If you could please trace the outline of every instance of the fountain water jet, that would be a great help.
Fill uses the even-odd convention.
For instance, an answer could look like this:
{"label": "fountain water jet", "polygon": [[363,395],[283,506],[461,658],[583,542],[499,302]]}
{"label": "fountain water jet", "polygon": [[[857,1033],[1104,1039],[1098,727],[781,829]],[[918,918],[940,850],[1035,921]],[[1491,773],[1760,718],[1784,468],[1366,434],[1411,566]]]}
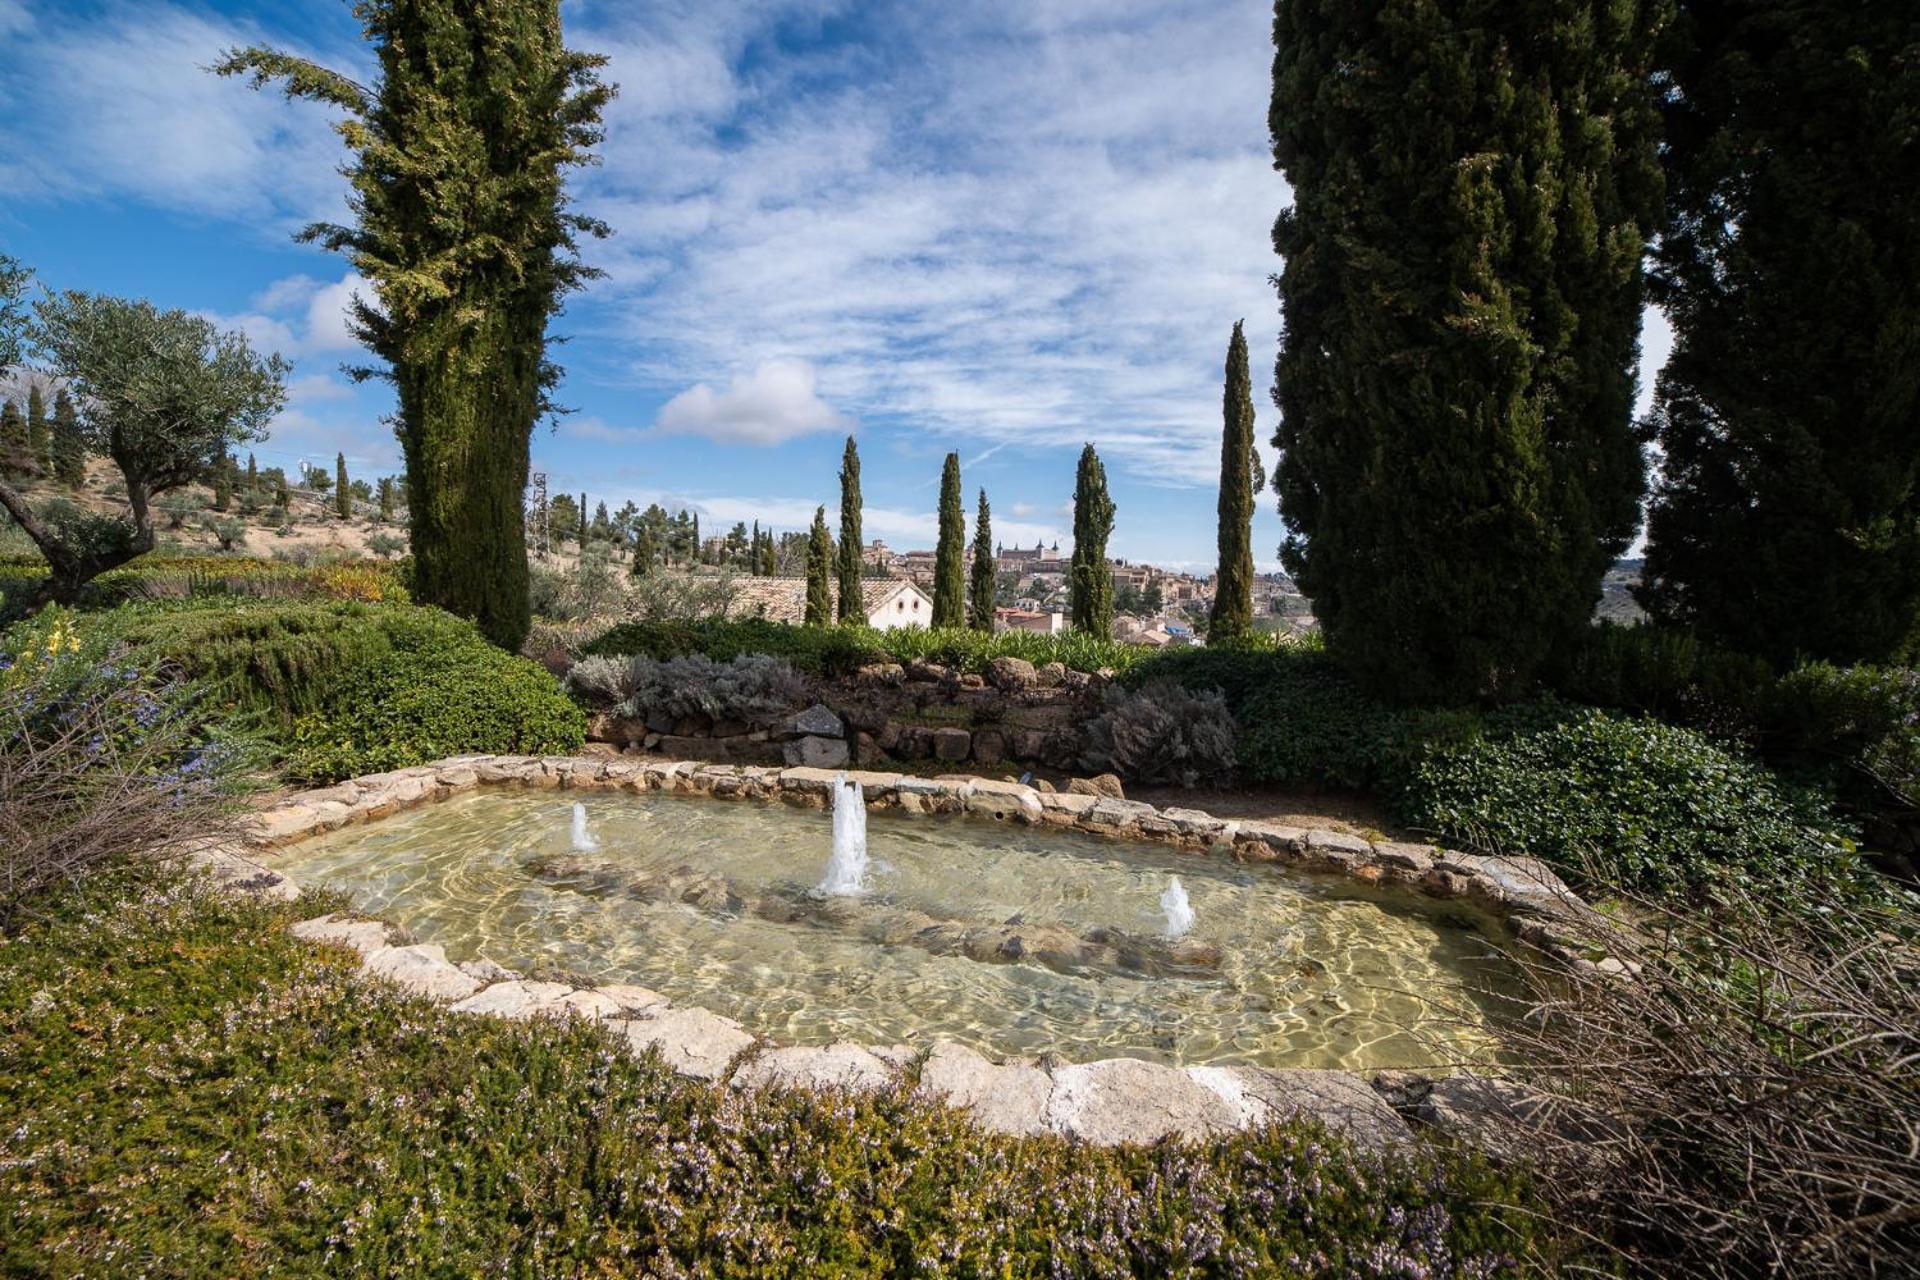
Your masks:
{"label": "fountain water jet", "polygon": [[831,897],[853,897],[865,892],[864,881],[868,865],[866,830],[866,813],[862,788],[857,780],[847,780],[843,774],[836,778],[833,790],[833,848],[825,877],[817,889],[821,894]]}
{"label": "fountain water jet", "polygon": [[1169,940],[1176,940],[1185,935],[1192,927],[1196,918],[1187,894],[1178,876],[1172,876],[1159,901],[1166,918],[1165,937]]}
{"label": "fountain water jet", "polygon": [[589,852],[598,849],[597,842],[588,830],[586,810],[584,804],[576,802],[573,806],[572,814],[571,845],[572,849],[579,852]]}

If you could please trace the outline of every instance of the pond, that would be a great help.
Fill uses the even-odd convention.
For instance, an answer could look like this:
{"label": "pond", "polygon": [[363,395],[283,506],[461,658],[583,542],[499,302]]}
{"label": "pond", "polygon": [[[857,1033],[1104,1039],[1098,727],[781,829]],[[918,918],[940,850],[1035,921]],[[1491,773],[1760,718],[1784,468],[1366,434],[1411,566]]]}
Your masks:
{"label": "pond", "polygon": [[833,840],[832,813],[648,792],[570,793],[485,790],[294,845],[278,864],[301,884],[345,888],[358,908],[400,925],[457,961],[483,957],[522,972],[562,971],[602,983],[629,981],[723,1014],[780,1043],[926,1043],[945,1036],[1000,1057],[1054,1052],[1074,1061],[1124,1055],[1169,1063],[1377,1069],[1487,1062],[1498,1056],[1496,1024],[1522,990],[1486,919],[1469,910],[1335,876],[1316,876],[1051,829],[875,810],[866,826],[867,865],[857,894],[823,894]]}

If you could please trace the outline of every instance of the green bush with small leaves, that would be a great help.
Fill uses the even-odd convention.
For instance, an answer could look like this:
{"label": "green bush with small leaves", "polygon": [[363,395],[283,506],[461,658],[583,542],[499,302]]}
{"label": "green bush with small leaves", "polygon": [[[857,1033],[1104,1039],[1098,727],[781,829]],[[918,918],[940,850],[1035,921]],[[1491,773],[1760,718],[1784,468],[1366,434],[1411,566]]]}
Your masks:
{"label": "green bush with small leaves", "polygon": [[1618,717],[1591,709],[1547,706],[1521,711],[1460,742],[1428,744],[1400,791],[1399,804],[1407,821],[1464,846],[1495,852],[1525,852],[1608,883],[1658,893],[1680,892],[1713,899],[1718,884],[1730,879],[1782,888],[1811,879],[1850,879],[1858,873],[1853,847],[1817,796],[1793,789],[1761,765],[1696,732],[1650,719]]}

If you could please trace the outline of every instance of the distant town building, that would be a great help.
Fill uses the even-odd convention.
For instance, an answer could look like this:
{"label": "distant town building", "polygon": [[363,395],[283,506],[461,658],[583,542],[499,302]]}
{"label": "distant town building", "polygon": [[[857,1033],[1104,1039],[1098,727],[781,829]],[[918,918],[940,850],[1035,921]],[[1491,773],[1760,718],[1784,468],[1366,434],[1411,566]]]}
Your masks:
{"label": "distant town building", "polygon": [[996,608],[995,613],[996,631],[1024,631],[1047,635],[1061,634],[1068,629],[1067,617],[1063,612],[1020,609],[1016,608]]}
{"label": "distant town building", "polygon": [[[798,625],[805,620],[806,586],[805,578],[745,578],[736,580],[736,594],[727,611],[727,617],[739,619],[763,618],[769,621]],[[862,585],[867,624],[876,628],[926,628],[932,613],[931,599],[913,583],[898,579],[867,579]]]}

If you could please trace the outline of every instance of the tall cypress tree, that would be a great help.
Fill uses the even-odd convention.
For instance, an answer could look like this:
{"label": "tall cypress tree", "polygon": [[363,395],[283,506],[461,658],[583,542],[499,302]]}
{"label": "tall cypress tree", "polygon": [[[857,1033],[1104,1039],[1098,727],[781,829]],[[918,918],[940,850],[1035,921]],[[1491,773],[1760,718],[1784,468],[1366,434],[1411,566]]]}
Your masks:
{"label": "tall cypress tree", "polygon": [[1114,608],[1112,571],[1107,556],[1107,544],[1113,525],[1115,507],[1108,493],[1104,468],[1091,442],[1085,446],[1077,467],[1074,503],[1074,544],[1070,566],[1069,590],[1071,623],[1074,629],[1105,638],[1111,635]]}
{"label": "tall cypress tree", "polygon": [[831,593],[832,559],[831,541],[824,515],[824,505],[817,508],[809,536],[805,564],[806,570],[805,624],[811,626],[827,626],[833,622],[833,602]]}
{"label": "tall cypress tree", "polygon": [[965,540],[959,457],[958,453],[949,453],[945,460],[942,476],[930,625],[935,628],[959,628],[965,623],[964,559]]}
{"label": "tall cypress tree", "polygon": [[562,178],[600,139],[599,115],[613,92],[597,77],[604,58],[567,51],[562,42],[559,0],[362,0],[355,8],[380,70],[371,88],[303,59],[261,48],[229,52],[215,70],[284,84],[289,95],[314,99],[346,115],[338,128],[349,149],[356,225],[316,224],[303,235],[347,254],[378,297],[353,306],[357,337],[385,363],[398,393],[397,431],[405,457],[415,598],[475,619],[484,633],[506,649],[518,648],[530,624],[523,502],[531,436],[560,373],[546,356],[546,330],[564,295],[593,274],[574,254],[576,233],[606,234],[604,225],[569,211]]}
{"label": "tall cypress tree", "polygon": [[575,537],[579,546],[584,550],[588,542],[589,536],[589,515],[587,505],[587,494],[583,491],[579,496],[577,511],[577,527],[575,531]]}
{"label": "tall cypress tree", "polygon": [[860,479],[860,463],[854,438],[850,434],[845,443],[840,474],[840,538],[837,563],[838,589],[838,618],[843,623],[863,623],[867,617],[864,604],[863,567],[862,497]]}
{"label": "tall cypress tree", "polygon": [[1671,226],[1655,257],[1654,292],[1674,322],[1675,346],[1657,385],[1653,419],[1666,464],[1652,507],[1641,601],[1657,619],[1689,627],[1717,644],[1787,663],[1804,656],[1844,663],[1910,660],[1920,649],[1920,139],[1913,122],[1920,117],[1920,8],[1831,0],[1766,5],[1687,2],[1667,113]]}
{"label": "tall cypress tree", "polygon": [[379,479],[377,490],[378,516],[382,524],[391,521],[393,517],[393,494],[394,486],[392,478],[383,476]]}
{"label": "tall cypress tree", "polygon": [[53,410],[52,441],[54,472],[58,481],[72,489],[79,489],[85,482],[87,448],[71,395],[63,388],[56,391]]}
{"label": "tall cypress tree", "polygon": [[1662,217],[1652,52],[1666,12],[1661,0],[1613,5],[1595,0],[1387,0],[1366,6],[1279,0],[1270,131],[1295,201],[1274,226],[1285,333],[1276,371],[1281,510],[1293,530],[1282,557],[1319,615],[1331,650],[1376,691],[1419,701],[1518,696],[1554,650],[1588,624],[1605,570],[1631,540],[1645,477],[1632,417],[1644,247]]}
{"label": "tall cypress tree", "polygon": [[224,513],[230,510],[233,492],[233,478],[237,470],[230,455],[223,455],[213,467],[211,476],[212,500],[213,511]]}
{"label": "tall cypress tree", "polygon": [[44,396],[39,384],[35,382],[29,386],[26,411],[27,446],[33,462],[45,472],[52,472],[50,440],[50,429]]}
{"label": "tall cypress tree", "polygon": [[246,476],[246,492],[249,498],[257,497],[259,476],[255,455],[250,452],[248,458]]}
{"label": "tall cypress tree", "polygon": [[336,458],[336,479],[335,492],[336,514],[343,520],[350,519],[352,514],[352,499],[348,473],[343,452],[338,452]]}
{"label": "tall cypress tree", "polygon": [[967,621],[971,629],[989,633],[994,629],[996,579],[994,551],[990,531],[990,509],[985,489],[981,488],[978,494],[976,522],[974,534]]}
{"label": "tall cypress tree", "polygon": [[1255,420],[1247,349],[1242,322],[1236,322],[1230,339],[1224,373],[1223,413],[1224,417],[1218,509],[1218,562],[1208,635],[1209,644],[1244,637],[1252,630],[1252,586],[1254,573],[1251,538],[1254,497],[1264,480],[1254,436]]}
{"label": "tall cypress tree", "polygon": [[9,397],[0,408],[0,468],[11,474],[24,473],[30,469],[30,461],[25,418],[17,402]]}

